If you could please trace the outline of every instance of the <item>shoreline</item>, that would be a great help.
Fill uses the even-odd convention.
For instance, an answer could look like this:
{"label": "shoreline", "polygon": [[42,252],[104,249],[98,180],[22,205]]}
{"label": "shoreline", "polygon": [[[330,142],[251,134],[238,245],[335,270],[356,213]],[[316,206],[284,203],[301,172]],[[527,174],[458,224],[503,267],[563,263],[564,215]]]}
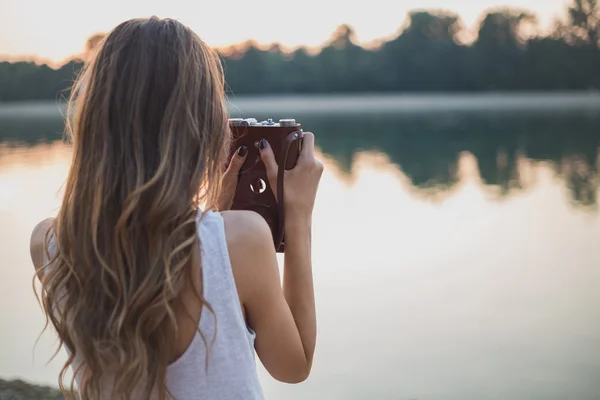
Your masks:
{"label": "shoreline", "polygon": [[26,382],[20,379],[6,380],[0,378],[0,400],[63,400],[64,398],[59,389],[53,387]]}
{"label": "shoreline", "polygon": [[[596,111],[600,110],[600,91],[550,91],[548,92],[450,92],[393,93],[389,92],[371,93],[362,93],[296,94],[232,95],[228,97],[228,105],[231,117],[253,114],[267,115],[284,114],[342,114],[359,112],[365,114],[374,114],[389,113],[400,114],[442,112],[513,112]],[[0,118],[57,118],[66,113],[66,102],[57,100],[28,100],[5,102],[0,102]]]}

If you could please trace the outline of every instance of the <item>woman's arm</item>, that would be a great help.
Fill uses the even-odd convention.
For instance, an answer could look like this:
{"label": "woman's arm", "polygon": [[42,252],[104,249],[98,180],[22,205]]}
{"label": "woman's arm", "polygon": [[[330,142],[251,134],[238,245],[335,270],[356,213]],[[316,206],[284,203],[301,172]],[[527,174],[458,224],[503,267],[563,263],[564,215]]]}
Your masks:
{"label": "woman's arm", "polygon": [[[246,211],[224,212],[227,239],[233,270],[241,300],[249,326],[256,332],[255,349],[264,366],[275,379],[290,383],[301,382],[307,378],[311,370],[316,341],[316,317],[311,258],[311,230],[312,212],[318,185],[324,166],[314,158],[314,136],[308,132],[304,136],[303,148],[295,168],[286,172],[284,193],[285,199],[277,199],[285,202],[285,256],[282,288],[277,260],[270,229],[265,220],[258,214]],[[261,154],[273,192],[277,194],[276,185],[277,167],[273,153],[267,143],[263,142]]]}
{"label": "woman's arm", "polygon": [[307,365],[310,372],[316,343],[316,313],[312,270],[311,243],[311,218],[294,217],[288,213],[286,220],[285,234],[286,242],[284,260],[283,287],[283,293],[296,323],[302,342]]}
{"label": "woman's arm", "polygon": [[[301,382],[308,377],[311,367],[316,337],[316,323],[310,259],[310,238],[308,237],[289,247],[292,238],[286,239],[286,253],[291,250],[291,255],[286,254],[284,272],[284,288],[282,289],[278,265],[270,229],[265,220],[258,214],[246,211],[228,211],[223,213],[229,253],[241,303],[246,315],[247,323],[256,333],[255,349],[267,371],[277,380],[289,383]],[[291,233],[297,238],[302,233],[298,230],[298,234]]]}

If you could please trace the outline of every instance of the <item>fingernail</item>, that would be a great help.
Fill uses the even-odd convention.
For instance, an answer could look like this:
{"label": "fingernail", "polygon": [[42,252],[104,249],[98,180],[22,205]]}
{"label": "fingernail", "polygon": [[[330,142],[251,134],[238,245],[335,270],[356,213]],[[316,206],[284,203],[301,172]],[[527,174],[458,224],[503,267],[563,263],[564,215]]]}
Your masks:
{"label": "fingernail", "polygon": [[237,153],[239,155],[237,156],[244,157],[246,154],[248,149],[247,146],[244,145],[240,147]]}
{"label": "fingernail", "polygon": [[259,145],[259,146],[261,150],[266,148],[268,144],[266,140],[266,138],[265,140],[264,138],[260,140]]}

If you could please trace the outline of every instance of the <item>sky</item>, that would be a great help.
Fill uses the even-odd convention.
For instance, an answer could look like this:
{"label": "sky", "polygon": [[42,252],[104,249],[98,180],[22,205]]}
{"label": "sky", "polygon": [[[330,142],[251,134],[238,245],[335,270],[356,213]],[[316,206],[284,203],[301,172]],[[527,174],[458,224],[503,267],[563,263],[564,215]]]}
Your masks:
{"label": "sky", "polygon": [[329,38],[337,26],[346,23],[354,28],[360,45],[393,36],[404,22],[407,11],[415,9],[438,9],[452,11],[460,15],[467,28],[474,28],[484,11],[490,8],[504,6],[524,8],[538,15],[541,29],[549,27],[554,18],[563,16],[569,0],[368,0],[298,0],[294,1],[272,0],[106,0],[99,1],[77,0],[0,0],[0,59],[35,59],[53,62],[60,62],[83,50],[86,38],[95,33],[108,31],[124,20],[135,17],[147,17],[153,15],[178,19],[195,30],[197,34],[211,46],[222,47],[251,39],[263,44],[277,42],[291,48],[303,45],[310,47],[320,46]]}

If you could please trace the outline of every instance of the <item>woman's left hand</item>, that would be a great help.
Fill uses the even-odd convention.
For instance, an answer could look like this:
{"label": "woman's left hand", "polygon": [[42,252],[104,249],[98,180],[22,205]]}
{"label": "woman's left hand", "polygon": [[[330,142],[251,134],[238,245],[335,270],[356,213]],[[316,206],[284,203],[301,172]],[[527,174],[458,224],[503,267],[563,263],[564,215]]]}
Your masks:
{"label": "woman's left hand", "polygon": [[218,201],[218,206],[220,211],[228,210],[232,205],[238,180],[238,175],[247,157],[248,150],[246,146],[241,146],[236,152],[231,159],[228,167],[223,176],[222,183],[222,189]]}

